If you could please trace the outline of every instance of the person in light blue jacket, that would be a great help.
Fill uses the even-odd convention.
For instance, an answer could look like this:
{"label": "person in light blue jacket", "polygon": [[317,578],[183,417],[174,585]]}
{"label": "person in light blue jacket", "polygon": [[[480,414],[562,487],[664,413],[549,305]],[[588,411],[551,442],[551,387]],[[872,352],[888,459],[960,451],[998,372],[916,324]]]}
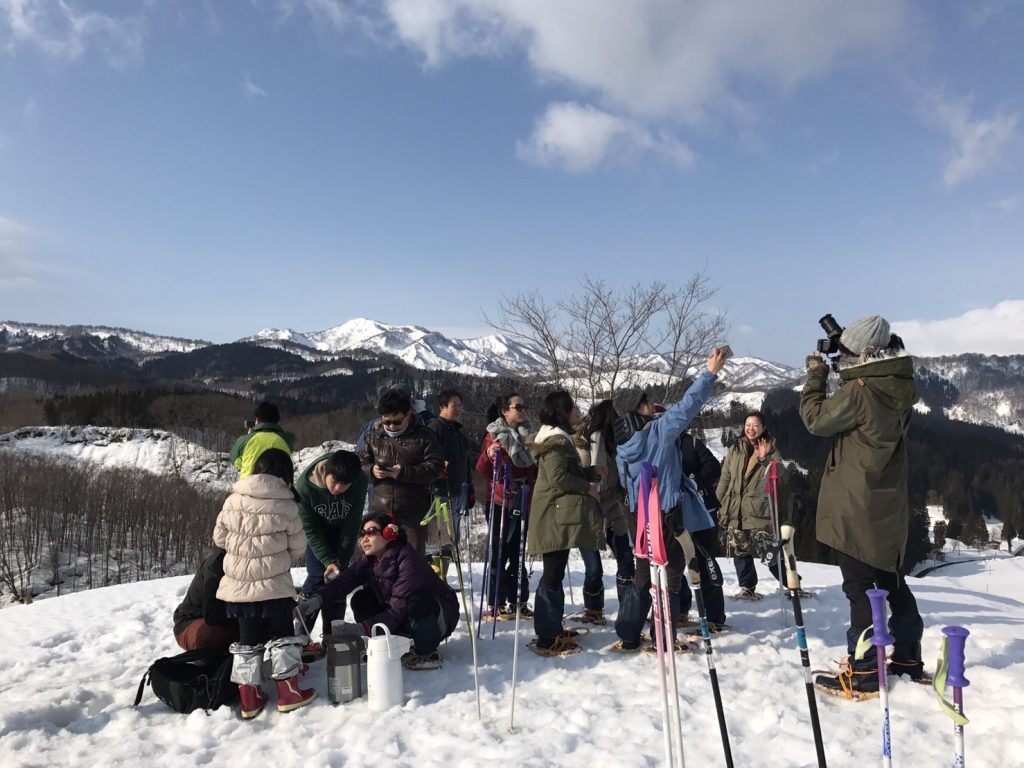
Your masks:
{"label": "person in light blue jacket", "polygon": [[[707,371],[700,374],[680,401],[654,420],[637,412],[628,413],[616,422],[617,462],[620,480],[626,488],[630,512],[635,524],[641,468],[646,461],[657,467],[659,498],[668,563],[666,567],[671,597],[672,628],[676,623],[679,612],[678,594],[685,569],[684,552],[674,536],[684,529],[692,533],[712,528],[715,522],[708,512],[693,478],[682,475],[681,455],[677,440],[706,402],[730,352],[727,346],[713,350],[707,361]],[[640,648],[641,631],[651,606],[650,586],[651,580],[649,561],[638,557],[633,584],[624,593],[615,626],[618,637],[617,650],[634,651]]]}

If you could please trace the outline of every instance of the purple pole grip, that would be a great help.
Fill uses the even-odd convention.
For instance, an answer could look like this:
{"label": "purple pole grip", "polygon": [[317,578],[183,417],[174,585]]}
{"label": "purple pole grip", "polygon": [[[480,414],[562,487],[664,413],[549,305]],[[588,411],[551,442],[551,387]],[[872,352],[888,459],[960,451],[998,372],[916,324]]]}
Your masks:
{"label": "purple pole grip", "polygon": [[885,609],[885,600],[889,591],[882,589],[870,589],[866,591],[871,604],[873,631],[870,641],[874,646],[883,648],[894,643],[894,637],[888,633]]}
{"label": "purple pole grip", "polygon": [[965,648],[966,638],[970,633],[966,628],[958,626],[946,626],[941,631],[947,636],[949,653],[948,662],[947,683],[954,687],[967,687],[971,683],[964,677],[965,659]]}

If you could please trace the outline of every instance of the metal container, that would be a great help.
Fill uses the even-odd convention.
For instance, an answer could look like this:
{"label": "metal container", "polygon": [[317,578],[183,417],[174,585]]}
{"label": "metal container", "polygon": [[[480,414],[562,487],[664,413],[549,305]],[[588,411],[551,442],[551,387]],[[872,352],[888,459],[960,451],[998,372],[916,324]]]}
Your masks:
{"label": "metal container", "polygon": [[345,703],[363,696],[364,692],[361,675],[361,663],[365,646],[362,638],[354,635],[341,635],[333,634],[326,637],[327,647],[326,661],[328,681],[328,697],[332,704]]}

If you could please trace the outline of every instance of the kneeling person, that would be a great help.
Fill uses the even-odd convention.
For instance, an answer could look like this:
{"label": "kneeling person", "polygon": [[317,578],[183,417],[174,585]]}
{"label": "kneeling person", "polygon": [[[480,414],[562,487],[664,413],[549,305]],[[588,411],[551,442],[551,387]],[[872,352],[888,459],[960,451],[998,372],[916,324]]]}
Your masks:
{"label": "kneeling person", "polygon": [[203,561],[194,577],[182,602],[176,609],[173,616],[175,640],[184,651],[204,649],[227,651],[230,645],[240,639],[237,619],[227,617],[227,604],[215,596],[224,574],[223,564],[226,551],[218,548]]}
{"label": "kneeling person", "polygon": [[413,638],[413,650],[403,656],[403,665],[410,669],[435,668],[441,663],[437,649],[442,640],[450,636],[458,622],[459,612],[455,593],[436,573],[408,541],[404,531],[386,513],[372,512],[363,517],[359,535],[359,544],[363,554],[311,598],[300,604],[297,609],[303,616],[312,615],[323,605],[326,610],[334,603],[345,598],[359,587],[364,588],[352,596],[351,605],[360,633],[368,636],[373,624],[384,623],[391,632]]}

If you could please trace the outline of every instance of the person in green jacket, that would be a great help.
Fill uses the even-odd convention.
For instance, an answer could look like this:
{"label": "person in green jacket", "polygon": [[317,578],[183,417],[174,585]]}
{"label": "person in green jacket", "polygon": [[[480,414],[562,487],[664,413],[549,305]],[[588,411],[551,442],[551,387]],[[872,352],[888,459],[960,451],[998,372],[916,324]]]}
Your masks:
{"label": "person in green jacket", "polygon": [[255,423],[247,432],[236,440],[229,455],[229,459],[240,471],[240,480],[251,474],[256,461],[265,450],[276,447],[290,455],[295,451],[295,435],[284,430],[278,424],[280,417],[279,411],[275,404],[264,400],[256,408],[254,414]]}
{"label": "person in green jacket", "polygon": [[819,675],[815,685],[831,691],[877,692],[875,646],[870,646],[863,659],[854,659],[854,651],[862,633],[872,634],[872,614],[866,591],[874,586],[887,590],[890,613],[888,629],[895,639],[889,672],[919,679],[923,674],[920,643],[924,624],[903,573],[910,514],[906,437],[912,406],[918,400],[912,358],[904,352],[902,341],[890,332],[890,324],[877,314],[852,322],[839,337],[843,353],[839,374],[840,386],[830,397],[826,395],[828,367],[817,352],[807,358],[808,376],[801,398],[800,416],[811,434],[833,438],[821,481],[816,520],[817,539],[833,550],[843,577],[843,590],[850,604],[850,626],[847,633],[849,659],[837,675]]}
{"label": "person in green jacket", "polygon": [[[299,514],[307,541],[305,557],[307,576],[300,592],[303,597],[312,597],[328,581],[334,578],[349,564],[355,549],[360,522],[364,509],[369,477],[361,469],[359,457],[354,453],[344,449],[318,456],[303,472],[296,482],[296,490],[299,495]],[[343,619],[345,614],[345,601],[341,600],[324,609],[323,634],[329,634],[331,621]]]}
{"label": "person in green jacket", "polygon": [[542,556],[543,572],[536,592],[534,608],[534,625],[537,638],[529,647],[541,656],[567,655],[581,650],[574,638],[579,632],[563,629],[564,595],[562,584],[571,548],[579,548],[597,551],[604,546],[605,524],[598,504],[599,492],[596,482],[607,469],[584,468],[573,440],[573,431],[583,419],[568,391],[556,390],[545,396],[539,416],[542,425],[533,442],[532,449],[537,462],[538,473],[528,522],[527,547],[530,554]]}

